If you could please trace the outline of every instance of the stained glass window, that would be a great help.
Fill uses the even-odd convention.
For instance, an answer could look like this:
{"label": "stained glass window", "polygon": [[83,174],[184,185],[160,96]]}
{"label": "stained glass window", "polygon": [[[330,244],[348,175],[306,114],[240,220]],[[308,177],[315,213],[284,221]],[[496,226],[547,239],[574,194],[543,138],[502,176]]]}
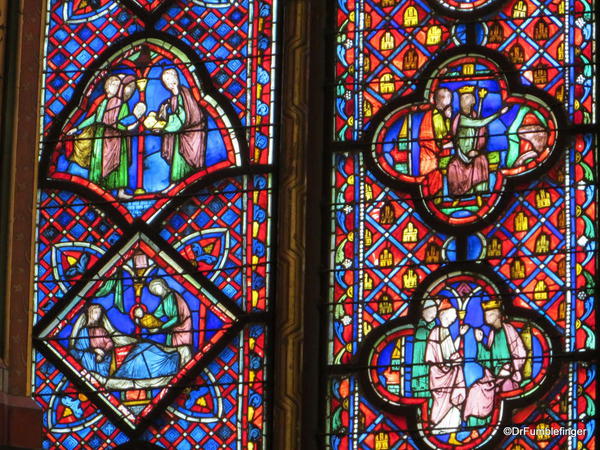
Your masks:
{"label": "stained glass window", "polygon": [[409,0],[339,0],[333,2],[335,33],[334,39],[331,137],[330,258],[329,271],[325,447],[335,449],[456,449],[485,448],[530,449],[552,448],[595,449],[596,347],[597,137],[594,57],[595,3],[590,0]]}
{"label": "stained glass window", "polygon": [[271,260],[273,201],[277,0],[49,0],[47,6],[42,93],[35,289],[33,396],[44,410],[45,448],[112,448],[135,439],[168,448],[263,448],[267,446],[268,378],[271,295]]}

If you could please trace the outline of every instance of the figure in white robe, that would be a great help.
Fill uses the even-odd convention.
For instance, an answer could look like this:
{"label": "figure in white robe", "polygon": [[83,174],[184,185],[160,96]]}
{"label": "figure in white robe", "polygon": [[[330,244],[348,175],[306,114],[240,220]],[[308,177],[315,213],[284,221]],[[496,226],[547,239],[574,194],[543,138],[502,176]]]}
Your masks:
{"label": "figure in white robe", "polygon": [[[466,392],[463,370],[463,358],[460,353],[460,347],[461,335],[453,338],[450,332],[450,326],[457,320],[457,312],[448,299],[443,299],[437,312],[440,324],[431,331],[428,340],[425,357],[426,362],[430,364],[429,383],[432,399],[430,413],[431,433],[436,434],[449,434],[458,431],[461,424],[462,414],[462,406],[465,400]],[[465,330],[461,329],[461,334]]]}

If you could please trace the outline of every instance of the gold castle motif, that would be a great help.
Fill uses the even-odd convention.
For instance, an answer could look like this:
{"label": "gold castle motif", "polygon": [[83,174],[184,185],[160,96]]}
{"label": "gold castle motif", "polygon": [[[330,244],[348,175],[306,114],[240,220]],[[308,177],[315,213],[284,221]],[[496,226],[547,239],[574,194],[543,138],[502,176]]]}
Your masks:
{"label": "gold castle motif", "polygon": [[408,223],[404,229],[402,235],[402,242],[405,243],[412,243],[417,242],[418,238],[418,229],[414,226],[413,222],[408,222]]}
{"label": "gold castle motif", "polygon": [[436,45],[440,44],[442,37],[442,31],[440,27],[436,25],[430,27],[427,32],[426,45]]}
{"label": "gold castle motif", "polygon": [[540,191],[536,193],[535,200],[536,198],[536,206],[539,208],[546,208],[550,206],[551,204],[551,198],[549,193],[544,189],[540,189]]}
{"label": "gold castle motif", "polygon": [[375,450],[389,450],[389,437],[388,433],[384,432],[381,432],[376,435],[375,440]]}
{"label": "gold castle motif", "polygon": [[409,48],[403,56],[402,65],[403,70],[414,70],[418,68],[418,55],[415,49]]}
{"label": "gold castle motif", "polygon": [[413,289],[417,287],[418,281],[418,277],[414,270],[412,268],[407,270],[405,274],[403,276],[403,287],[407,289]]}
{"label": "gold castle motif", "polygon": [[509,52],[509,56],[512,62],[516,64],[520,64],[524,63],[525,57],[525,55],[523,47],[519,44],[514,44],[511,48]]}
{"label": "gold castle motif", "polygon": [[[463,75],[474,75],[475,71],[475,65],[473,64],[464,64],[462,67],[462,71]],[[472,89],[469,91],[464,91],[467,92],[473,92],[475,88],[476,87],[472,85],[470,86],[465,86],[460,89]],[[459,92],[463,92],[461,91],[459,90]]]}
{"label": "gold castle motif", "polygon": [[527,17],[527,6],[524,0],[520,0],[513,5],[512,15],[513,19],[523,19]]}
{"label": "gold castle motif", "polygon": [[542,64],[539,64],[533,71],[533,80],[535,84],[543,84],[547,83],[548,79],[548,75],[546,66]]}
{"label": "gold castle motif", "polygon": [[515,230],[516,232],[520,232],[527,231],[529,228],[529,219],[526,214],[522,211],[519,211],[516,216],[514,220],[514,224]]}
{"label": "gold castle motif", "polygon": [[363,104],[363,111],[364,117],[368,117],[367,118],[372,116],[372,105],[369,101],[365,100]]}
{"label": "gold castle motif", "polygon": [[502,252],[502,246],[501,242],[498,238],[494,237],[488,242],[487,247],[487,252],[486,252],[488,257],[497,257],[501,256]]}
{"label": "gold castle motif", "polygon": [[372,245],[372,233],[369,229],[365,229],[364,234],[363,242],[366,247],[367,245],[367,247]]}
{"label": "gold castle motif", "polygon": [[417,9],[413,6],[408,6],[404,12],[403,19],[403,23],[404,27],[413,27],[417,26],[419,22],[418,13]]}
{"label": "gold castle motif", "polygon": [[390,31],[386,31],[381,38],[380,43],[380,50],[384,51],[388,51],[394,49],[395,45],[395,39],[393,35]]}
{"label": "gold castle motif", "polygon": [[385,268],[393,266],[394,262],[393,257],[393,255],[389,248],[384,248],[380,255],[379,259],[379,263],[380,267]]}
{"label": "gold castle motif", "polygon": [[502,43],[504,40],[504,32],[503,28],[501,24],[497,22],[495,22],[490,26],[489,33],[489,43],[494,44],[498,43]]}
{"label": "gold castle motif", "polygon": [[522,260],[517,258],[511,264],[510,269],[510,273],[511,279],[524,279],[525,277],[525,266]]}
{"label": "gold castle motif", "polygon": [[547,23],[543,20],[539,20],[536,24],[534,28],[534,39],[537,41],[543,41],[548,39],[549,37],[549,27]]}
{"label": "gold castle motif", "polygon": [[380,225],[390,225],[394,223],[396,219],[395,215],[395,211],[393,205],[387,201],[380,210],[379,221]]}
{"label": "gold castle motif", "polygon": [[534,299],[537,300],[542,301],[547,300],[548,296],[547,286],[544,280],[539,280],[536,284],[534,288]]}
{"label": "gold castle motif", "polygon": [[393,311],[393,303],[388,293],[384,293],[379,297],[377,305],[377,312],[381,315],[388,315],[392,313]]}
{"label": "gold castle motif", "polygon": [[427,263],[439,263],[441,260],[441,250],[440,246],[434,243],[430,243],[432,244],[429,244],[426,250],[425,261]]}
{"label": "gold castle motif", "polygon": [[389,94],[394,93],[395,89],[395,83],[394,85],[393,75],[389,73],[382,75],[379,82],[379,90],[381,94]]}
{"label": "gold castle motif", "polygon": [[548,235],[544,233],[541,233],[536,240],[535,245],[535,252],[539,254],[544,254],[549,252],[550,246],[550,239]]}
{"label": "gold castle motif", "polygon": [[366,273],[365,272],[363,279],[363,286],[365,290],[372,290],[373,288],[373,279]]}

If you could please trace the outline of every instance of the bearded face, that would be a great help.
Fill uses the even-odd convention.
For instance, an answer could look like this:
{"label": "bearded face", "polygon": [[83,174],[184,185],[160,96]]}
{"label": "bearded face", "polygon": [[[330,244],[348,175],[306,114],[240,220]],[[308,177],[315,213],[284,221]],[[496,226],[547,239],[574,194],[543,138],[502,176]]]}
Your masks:
{"label": "bearded face", "polygon": [[117,76],[110,76],[106,81],[104,86],[107,97],[111,98],[115,96],[118,92],[120,85],[121,81],[120,80]]}
{"label": "bearded face", "polygon": [[473,110],[476,101],[475,96],[471,93],[465,93],[460,96],[460,103],[461,111],[465,114],[470,114]]}
{"label": "bearded face", "polygon": [[170,91],[174,93],[178,91],[179,85],[179,80],[177,72],[173,69],[168,69],[164,71],[162,76],[162,80],[165,87]]}

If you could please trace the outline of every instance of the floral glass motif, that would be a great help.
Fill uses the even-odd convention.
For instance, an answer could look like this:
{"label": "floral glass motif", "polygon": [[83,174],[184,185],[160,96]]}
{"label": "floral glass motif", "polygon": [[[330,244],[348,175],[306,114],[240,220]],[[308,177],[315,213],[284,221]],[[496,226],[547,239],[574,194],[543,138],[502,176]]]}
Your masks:
{"label": "floral glass motif", "polygon": [[[594,56],[590,46],[595,25],[593,1],[510,0],[503,2],[336,0],[335,5],[334,86],[332,92],[331,221],[326,402],[324,447],[334,449],[505,448],[523,450],[550,448],[584,449],[596,447],[596,337],[595,278],[597,274],[597,149]],[[538,430],[538,434],[504,435],[504,426]],[[571,429],[570,434],[553,433],[561,428]]]}
{"label": "floral glass motif", "polygon": [[142,7],[149,11],[153,10],[162,4],[165,3],[164,0],[134,0],[134,2],[138,4]]}
{"label": "floral glass motif", "polygon": [[87,0],[76,0],[70,1],[64,3],[62,11],[64,20],[71,23],[83,22],[94,19],[102,15],[107,11],[116,8],[117,4],[111,0],[97,0],[91,2]]}
{"label": "floral glass motif", "polygon": [[34,326],[35,346],[34,397],[44,410],[45,448],[112,448],[132,440],[141,440],[167,448],[266,448],[267,440],[269,319],[271,303],[271,256],[275,88],[276,2],[269,0],[145,0],[77,1],[48,1],[42,120]]}

